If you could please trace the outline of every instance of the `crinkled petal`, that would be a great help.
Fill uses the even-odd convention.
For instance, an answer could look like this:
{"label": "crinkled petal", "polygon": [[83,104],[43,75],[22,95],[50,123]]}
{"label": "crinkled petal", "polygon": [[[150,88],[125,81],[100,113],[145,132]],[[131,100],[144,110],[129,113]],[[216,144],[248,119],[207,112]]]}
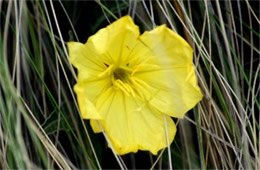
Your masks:
{"label": "crinkled petal", "polygon": [[135,25],[130,16],[126,16],[117,20],[105,28],[101,29],[94,35],[89,38],[87,43],[86,44],[89,48],[93,49],[97,52],[104,55],[107,59],[108,60],[106,64],[113,64],[118,65],[126,62],[126,58],[127,58],[131,50],[135,44],[140,33],[139,32],[139,28]]}
{"label": "crinkled petal", "polygon": [[143,62],[147,60],[149,61],[149,64],[157,64],[162,65],[166,68],[170,68],[174,66],[179,66],[185,64],[192,64],[193,51],[189,44],[180,36],[176,33],[175,33],[164,25],[157,26],[157,27],[151,31],[147,31],[142,34],[138,39],[138,43],[134,47],[129,58],[130,66],[138,65]]}
{"label": "crinkled petal", "polygon": [[78,81],[95,78],[102,72],[106,69],[106,67],[103,60],[105,60],[105,58],[103,56],[99,55],[96,53],[91,49],[87,47],[83,44],[78,42],[69,42],[68,44],[67,42],[69,54],[69,60],[73,66],[77,68],[78,72]]}
{"label": "crinkled petal", "polygon": [[82,118],[89,119],[103,119],[103,118],[99,113],[99,112],[96,108],[95,104],[100,95],[106,91],[111,85],[111,81],[110,77],[103,77],[105,78],[100,78],[95,80],[85,81],[78,81],[76,85],[74,86],[74,90],[77,95],[80,111]]}
{"label": "crinkled petal", "polygon": [[100,56],[84,45],[84,44],[76,42],[69,42],[68,45],[69,55],[69,59],[72,64],[77,68],[78,72],[78,76],[77,83],[74,87],[74,90],[77,95],[78,102],[80,111],[82,118],[89,119],[93,118],[94,119],[102,119],[98,111],[95,106],[95,102],[98,96],[104,91],[111,85],[111,80],[109,76],[105,76],[101,77],[99,75],[105,71],[106,67],[103,63],[102,56]]}
{"label": "crinkled petal", "polygon": [[[104,119],[99,121],[101,125],[108,136],[117,154],[125,154],[131,152],[137,152],[137,150],[148,150],[155,154],[161,149],[167,147],[166,134],[165,130],[164,117],[165,116],[166,119],[169,138],[169,142],[172,142],[176,132],[176,128],[174,123],[172,119],[168,116],[162,114],[155,111],[150,108],[141,101],[131,96],[126,96],[121,90],[117,90],[112,87],[103,94],[97,102],[97,108]],[[96,120],[91,120],[91,126],[95,132],[100,132],[99,127],[95,121]]]}
{"label": "crinkled petal", "polygon": [[[164,25],[156,28],[150,32],[146,32],[140,36],[140,40],[131,54],[132,60],[129,64],[134,65],[139,65],[140,69],[136,71],[134,76],[138,79],[144,81],[149,86],[139,92],[143,93],[150,105],[154,107],[161,112],[174,117],[183,118],[184,114],[198,103],[202,98],[202,94],[197,84],[195,72],[192,63],[192,48],[177,34],[173,32]],[[145,65],[148,65],[145,70]],[[155,67],[148,67],[152,65]]]}

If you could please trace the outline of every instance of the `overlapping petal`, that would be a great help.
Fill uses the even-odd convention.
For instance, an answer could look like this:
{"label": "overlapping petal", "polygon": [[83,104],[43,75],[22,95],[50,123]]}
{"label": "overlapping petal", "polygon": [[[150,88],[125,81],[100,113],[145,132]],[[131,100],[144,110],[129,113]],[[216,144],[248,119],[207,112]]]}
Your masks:
{"label": "overlapping petal", "polygon": [[72,64],[77,68],[78,72],[78,81],[96,78],[100,73],[104,71],[105,67],[104,63],[105,57],[96,53],[94,49],[89,48],[84,44],[77,42],[71,42],[67,43],[69,51],[69,59],[71,63]]}
{"label": "overlapping petal", "polygon": [[95,105],[96,101],[99,99],[100,95],[106,91],[111,85],[111,81],[110,77],[106,77],[102,78],[99,78],[95,80],[87,80],[78,82],[74,87],[74,91],[76,92],[80,111],[82,118],[89,119],[103,119]]}
{"label": "overlapping petal", "polygon": [[160,111],[174,117],[182,118],[186,112],[196,105],[201,99],[202,95],[197,85],[196,78],[192,62],[192,48],[178,35],[170,30],[164,25],[156,28],[150,32],[146,32],[140,36],[140,40],[129,57],[131,58],[131,65],[139,65],[140,69],[135,72],[135,77],[145,82],[149,87],[142,91],[145,95],[150,104]]}
{"label": "overlapping petal", "polygon": [[109,77],[104,78],[100,78],[98,75],[104,71],[106,66],[103,63],[105,58],[97,54],[91,49],[87,48],[84,44],[76,42],[70,42],[66,45],[68,45],[69,53],[70,58],[69,59],[72,64],[78,69],[78,82],[75,86],[74,89],[77,94],[77,97],[81,115],[82,115],[82,118],[86,118],[101,119],[101,118],[93,102],[102,91],[102,89],[106,88],[110,81]]}
{"label": "overlapping petal", "polygon": [[133,22],[130,16],[126,16],[114,22],[110,25],[105,28],[101,29],[94,35],[89,38],[87,43],[86,44],[89,48],[93,48],[97,52],[101,54],[104,54],[108,59],[109,60],[107,64],[113,64],[118,66],[119,65],[126,62],[126,59],[131,51],[131,50],[136,43],[138,37],[140,33],[139,34],[139,29]]}
{"label": "overlapping petal", "polygon": [[[161,149],[167,146],[165,127],[164,120],[164,114],[156,112],[150,108],[143,102],[131,96],[127,96],[120,90],[116,90],[112,87],[103,94],[97,102],[96,106],[102,116],[104,120],[99,121],[102,126],[107,134],[112,143],[114,148],[118,154],[123,154],[131,152],[137,152],[137,150],[148,150],[155,154]],[[170,117],[166,116],[168,128],[169,141],[172,142],[176,132],[176,128],[174,123]],[[91,124],[95,132],[100,132],[99,126],[96,124],[95,120],[92,120]]]}

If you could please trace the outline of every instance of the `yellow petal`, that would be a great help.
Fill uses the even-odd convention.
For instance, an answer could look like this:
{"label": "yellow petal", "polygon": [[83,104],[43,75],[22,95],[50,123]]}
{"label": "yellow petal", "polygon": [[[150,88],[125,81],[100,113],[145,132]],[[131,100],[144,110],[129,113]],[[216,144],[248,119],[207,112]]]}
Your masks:
{"label": "yellow petal", "polygon": [[107,64],[112,64],[118,65],[127,61],[127,58],[131,50],[135,44],[139,35],[139,29],[133,22],[130,16],[126,16],[121,18],[114,22],[110,25],[105,28],[101,29],[94,35],[89,38],[86,44],[86,46],[92,49],[95,49],[95,51],[106,56],[107,59],[109,60]]}
{"label": "yellow petal", "polygon": [[87,119],[91,118],[96,119],[102,119],[102,118],[99,113],[94,104],[86,97],[85,93],[86,89],[82,88],[78,88],[76,85],[74,88],[75,93],[76,91],[78,103],[80,111],[81,116],[83,119]]}
{"label": "yellow petal", "polygon": [[149,32],[145,32],[140,38],[139,44],[135,46],[132,58],[131,65],[153,65],[158,67],[146,67],[149,69],[144,69],[137,70],[134,76],[149,85],[150,87],[141,91],[144,95],[151,106],[164,113],[174,117],[182,118],[186,112],[196,105],[201,99],[202,95],[198,86],[197,83],[194,69],[192,65],[192,48],[177,34],[173,32],[165,26],[160,26]]}
{"label": "yellow petal", "polygon": [[[125,154],[131,152],[137,152],[137,150],[148,150],[154,154],[156,154],[161,149],[167,147],[165,128],[164,121],[164,115],[155,111],[151,109],[141,101],[136,99],[131,96],[126,96],[121,90],[117,90],[112,87],[100,97],[100,98],[97,102],[97,108],[104,119],[99,121],[111,141],[114,148],[117,154]],[[166,116],[168,130],[169,140],[170,144],[172,142],[176,132],[176,128],[174,123],[170,117]],[[95,132],[100,132],[99,128],[93,119],[90,124]]]}
{"label": "yellow petal", "polygon": [[93,49],[87,48],[84,44],[77,42],[69,42],[68,44],[67,42],[69,54],[69,60],[73,66],[77,68],[78,72],[78,81],[85,80],[91,78],[91,79],[95,78],[95,77],[106,69],[106,65],[105,67],[104,62],[105,58],[103,56],[99,55],[92,50]]}
{"label": "yellow petal", "polygon": [[78,76],[77,83],[74,87],[74,90],[77,95],[78,102],[80,111],[82,118],[88,118],[101,119],[101,118],[94,104],[97,97],[103,91],[111,84],[109,76],[103,77],[99,77],[98,75],[103,72],[106,68],[103,62],[102,57],[97,54],[90,49],[85,46],[84,44],[76,42],[70,42],[66,45],[68,45],[69,55],[69,59],[72,64],[78,69]]}
{"label": "yellow petal", "polygon": [[101,116],[96,108],[95,104],[100,95],[106,91],[111,85],[111,81],[110,77],[102,77],[104,78],[93,79],[95,80],[78,81],[76,85],[74,86],[74,90],[77,95],[80,111],[82,118],[89,119],[100,119],[104,118],[102,117]]}
{"label": "yellow petal", "polygon": [[149,61],[149,64],[162,65],[166,68],[176,66],[181,66],[184,64],[192,64],[193,54],[192,56],[193,51],[189,44],[180,36],[176,33],[175,33],[164,25],[162,25],[157,27],[151,31],[146,31],[139,37],[138,42],[134,47],[131,54],[130,59],[130,65],[137,65],[147,60]]}

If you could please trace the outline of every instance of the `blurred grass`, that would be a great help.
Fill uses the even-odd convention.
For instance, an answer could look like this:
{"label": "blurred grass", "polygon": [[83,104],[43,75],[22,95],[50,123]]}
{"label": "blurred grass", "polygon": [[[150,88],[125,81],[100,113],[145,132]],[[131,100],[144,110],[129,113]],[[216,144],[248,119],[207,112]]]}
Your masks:
{"label": "blurred grass", "polygon": [[[0,1],[0,168],[6,169],[49,168],[75,169],[125,168],[152,168],[161,169],[168,168],[171,163],[174,169],[260,169],[259,85],[259,1],[253,1],[146,1],[127,1],[123,0],[107,1],[95,1]],[[178,131],[174,141],[170,146],[171,162],[169,162],[167,148],[155,157],[147,152],[143,152],[114,157],[102,134],[93,134],[88,121],[80,118],[76,100],[72,88],[75,83],[76,73],[69,63],[65,43],[73,39],[78,41],[85,42],[89,36],[121,16],[130,14],[140,27],[141,31],[150,30],[156,25],[166,24],[185,38],[194,47],[194,61],[200,86],[204,95],[203,101],[199,103],[197,107],[187,113],[183,120],[176,120]]]}

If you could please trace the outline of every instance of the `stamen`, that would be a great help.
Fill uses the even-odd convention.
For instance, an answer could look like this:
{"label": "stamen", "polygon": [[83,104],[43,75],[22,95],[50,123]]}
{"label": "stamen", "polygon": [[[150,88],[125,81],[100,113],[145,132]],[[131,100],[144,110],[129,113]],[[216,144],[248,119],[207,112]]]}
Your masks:
{"label": "stamen", "polygon": [[112,79],[112,81],[115,87],[120,89],[128,96],[132,95],[134,97],[136,96],[129,79],[131,78],[131,73],[133,70],[132,68],[125,66],[121,66],[113,70]]}
{"label": "stamen", "polygon": [[130,96],[128,89],[126,87],[122,81],[118,79],[118,81],[117,79],[114,83],[115,86],[119,88],[128,96]]}
{"label": "stamen", "polygon": [[128,89],[128,91],[133,95],[131,96],[136,97],[135,93],[133,89],[129,84],[125,84],[125,85]]}
{"label": "stamen", "polygon": [[137,83],[138,83],[143,86],[147,89],[151,88],[150,87],[146,82],[137,78],[133,77],[131,78]]}
{"label": "stamen", "polygon": [[109,65],[107,69],[99,74],[98,73],[98,77],[101,77],[105,75],[106,74],[111,75],[112,69],[114,66],[115,65]]}
{"label": "stamen", "polygon": [[146,92],[147,90],[141,85],[137,82],[136,82],[134,77],[133,76],[130,80],[132,84],[132,87],[134,87],[134,89],[138,89],[136,91],[143,100],[144,98],[144,94],[146,93],[140,93],[142,92]]}

